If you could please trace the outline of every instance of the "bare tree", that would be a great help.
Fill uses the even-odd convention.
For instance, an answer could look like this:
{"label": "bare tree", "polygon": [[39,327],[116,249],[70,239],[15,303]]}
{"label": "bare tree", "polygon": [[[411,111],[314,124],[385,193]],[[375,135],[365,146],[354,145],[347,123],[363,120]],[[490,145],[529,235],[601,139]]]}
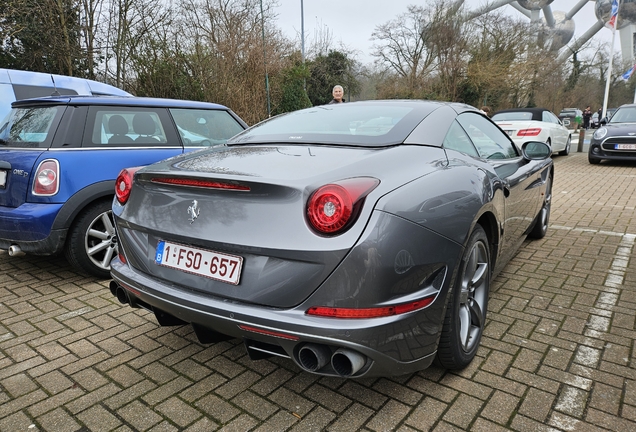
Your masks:
{"label": "bare tree", "polygon": [[148,37],[152,36],[165,23],[171,19],[172,13],[171,6],[152,0],[110,0],[108,6],[109,16],[106,34],[105,67],[106,74],[118,87],[125,88],[130,87],[135,78],[127,72],[133,57],[140,54],[139,49],[140,44]]}
{"label": "bare tree", "polygon": [[400,15],[395,19],[376,27],[370,38],[378,43],[374,44],[373,56],[377,58],[376,63],[396,73],[406,81],[407,91],[413,95],[417,93],[417,89],[421,86],[423,80],[430,74],[434,59],[434,53],[429,49],[427,28],[430,24],[430,20],[432,12],[430,6],[424,7],[410,5],[405,13]]}

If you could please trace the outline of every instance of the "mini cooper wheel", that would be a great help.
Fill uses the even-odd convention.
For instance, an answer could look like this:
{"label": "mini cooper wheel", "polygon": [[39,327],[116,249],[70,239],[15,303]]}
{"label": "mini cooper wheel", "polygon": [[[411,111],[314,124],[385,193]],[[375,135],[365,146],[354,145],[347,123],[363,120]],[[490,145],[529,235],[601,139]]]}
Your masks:
{"label": "mini cooper wheel", "polygon": [[470,238],[461,261],[455,284],[447,308],[436,359],[437,364],[447,369],[461,369],[466,367],[475,357],[485,326],[485,322],[489,293],[491,272],[489,242],[484,230],[481,226],[477,225]]}
{"label": "mini cooper wheel", "polygon": [[536,218],[535,223],[532,229],[527,236],[534,239],[539,239],[544,238],[546,234],[548,229],[548,225],[550,216],[552,193],[552,179],[550,175],[546,181],[546,190],[545,195],[544,202],[540,211]]}
{"label": "mini cooper wheel", "polygon": [[110,262],[118,253],[118,248],[110,201],[106,200],[91,205],[82,211],[69,231],[65,249],[65,256],[71,265],[99,278],[106,279],[110,278]]}
{"label": "mini cooper wheel", "polygon": [[593,157],[589,154],[588,155],[588,162],[593,165],[600,164],[601,160],[601,159]]}

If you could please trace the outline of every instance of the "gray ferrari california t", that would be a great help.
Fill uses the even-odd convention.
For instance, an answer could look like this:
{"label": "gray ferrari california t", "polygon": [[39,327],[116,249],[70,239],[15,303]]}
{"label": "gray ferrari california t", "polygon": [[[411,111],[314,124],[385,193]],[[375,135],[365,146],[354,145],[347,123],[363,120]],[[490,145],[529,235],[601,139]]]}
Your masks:
{"label": "gray ferrari california t", "polygon": [[502,130],[477,110],[464,104],[428,101],[368,101],[314,107],[271,118],[235,136],[225,145],[179,156],[143,168],[123,170],[118,177],[113,208],[120,245],[118,257],[111,262],[111,290],[120,302],[152,311],[161,325],[191,325],[202,344],[241,337],[252,360],[276,355],[290,359],[305,371],[322,375],[349,377],[401,375],[426,368],[433,362],[451,370],[466,367],[474,357],[484,330],[491,280],[511,258],[528,235],[539,239],[546,234],[550,210],[553,169],[549,145],[529,141],[519,150]]}

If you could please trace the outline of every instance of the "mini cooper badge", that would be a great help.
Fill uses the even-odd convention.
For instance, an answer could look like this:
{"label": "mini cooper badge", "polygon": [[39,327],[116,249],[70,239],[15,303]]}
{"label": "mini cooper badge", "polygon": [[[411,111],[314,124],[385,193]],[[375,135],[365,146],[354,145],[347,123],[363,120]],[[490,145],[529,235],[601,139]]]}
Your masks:
{"label": "mini cooper badge", "polygon": [[191,225],[196,219],[197,219],[200,213],[200,209],[198,205],[198,201],[197,200],[193,200],[192,204],[188,207],[187,212],[190,217],[189,220]]}

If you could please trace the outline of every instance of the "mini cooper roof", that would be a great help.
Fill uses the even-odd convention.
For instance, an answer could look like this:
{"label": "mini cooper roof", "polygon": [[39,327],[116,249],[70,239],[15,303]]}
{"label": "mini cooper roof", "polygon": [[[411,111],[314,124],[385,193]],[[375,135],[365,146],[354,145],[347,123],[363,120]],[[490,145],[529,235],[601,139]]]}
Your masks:
{"label": "mini cooper roof", "polygon": [[38,105],[40,106],[49,105],[94,105],[109,106],[154,107],[177,108],[221,109],[229,109],[222,105],[213,103],[205,102],[172,99],[143,97],[121,96],[96,96],[78,95],[76,96],[55,96],[27,99],[16,101],[12,103],[12,108],[26,107]]}

